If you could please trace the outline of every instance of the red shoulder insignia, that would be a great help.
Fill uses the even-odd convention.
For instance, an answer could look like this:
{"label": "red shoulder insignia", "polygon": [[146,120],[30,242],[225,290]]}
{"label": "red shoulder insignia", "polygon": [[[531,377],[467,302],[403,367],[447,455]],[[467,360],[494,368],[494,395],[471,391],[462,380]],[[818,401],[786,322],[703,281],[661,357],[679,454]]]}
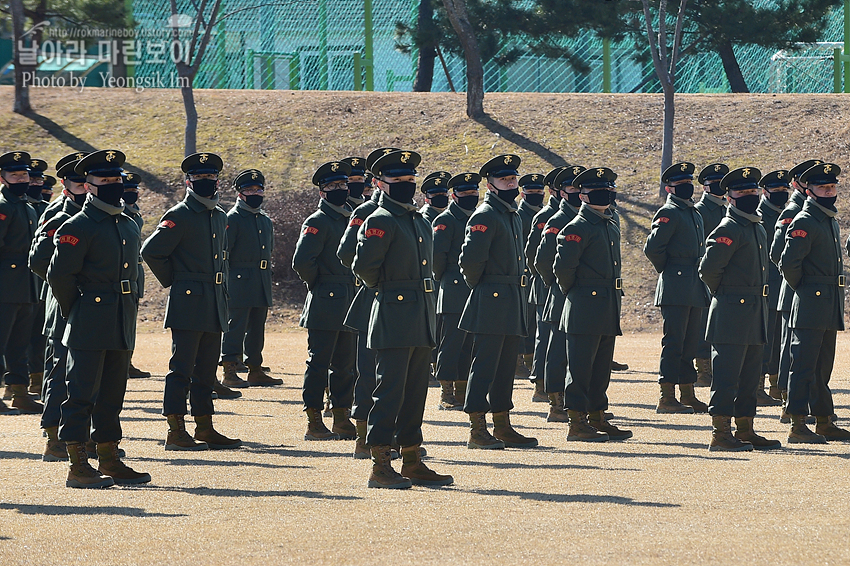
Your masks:
{"label": "red shoulder insignia", "polygon": [[553,227],[548,228],[545,233],[548,234],[553,234],[557,235],[560,231],[560,229],[556,227],[552,226]]}
{"label": "red shoulder insignia", "polygon": [[70,244],[74,246],[79,242],[79,238],[67,234],[65,235],[60,236],[59,243],[61,244],[66,243]]}
{"label": "red shoulder insignia", "polygon": [[543,230],[544,226],[545,228],[545,223],[543,222],[537,224],[537,229],[539,230]]}
{"label": "red shoulder insignia", "polygon": [[807,236],[807,232],[801,229],[798,229],[791,232],[791,237],[793,238],[797,237],[804,238]]}
{"label": "red shoulder insignia", "polygon": [[433,227],[435,232],[437,231],[444,230],[448,227],[444,224],[439,224]]}
{"label": "red shoulder insignia", "polygon": [[724,244],[728,246],[732,246],[733,240],[727,237],[723,236],[716,238],[716,242]]}
{"label": "red shoulder insignia", "polygon": [[48,230],[47,232],[47,236],[52,238],[54,235],[56,231],[56,229],[52,229],[54,230]]}
{"label": "red shoulder insignia", "polygon": [[574,234],[569,234],[564,237],[564,241],[568,241],[581,242],[582,239],[580,235]]}
{"label": "red shoulder insignia", "polygon": [[169,220],[163,220],[158,226],[158,228],[172,228],[176,226],[176,225],[173,221]]}
{"label": "red shoulder insignia", "polygon": [[478,224],[470,227],[470,231],[473,232],[477,232],[479,231],[483,233],[484,232],[489,228],[485,225]]}
{"label": "red shoulder insignia", "polygon": [[352,218],[349,224],[349,226],[359,226],[363,224],[364,220],[360,218]]}
{"label": "red shoulder insignia", "polygon": [[670,217],[662,217],[664,216],[657,218],[656,221],[660,223],[668,223],[670,219],[668,218]]}
{"label": "red shoulder insignia", "polygon": [[385,231],[380,229],[374,228],[370,228],[365,231],[365,235],[368,239],[368,237],[376,236],[381,238],[385,235]]}
{"label": "red shoulder insignia", "polygon": [[0,213],[0,221],[5,221],[7,217],[5,214]]}
{"label": "red shoulder insignia", "polygon": [[781,223],[784,225],[790,224],[793,220],[793,217],[789,217],[789,218],[782,219]]}
{"label": "red shoulder insignia", "polygon": [[306,235],[307,234],[318,234],[319,231],[317,227],[309,226],[305,228],[303,233]]}

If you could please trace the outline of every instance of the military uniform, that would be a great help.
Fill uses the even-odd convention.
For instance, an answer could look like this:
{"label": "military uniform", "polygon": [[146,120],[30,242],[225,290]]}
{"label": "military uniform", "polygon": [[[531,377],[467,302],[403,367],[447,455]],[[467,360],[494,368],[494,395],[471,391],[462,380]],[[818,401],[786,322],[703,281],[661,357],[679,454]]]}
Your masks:
{"label": "military uniform", "polygon": [[363,195],[366,186],[365,175],[366,177],[365,162],[365,158],[359,157],[348,157],[341,160],[349,165],[351,172],[350,177],[364,177],[364,181],[353,182],[350,178],[348,182],[349,195],[346,202],[353,211],[355,209],[366,201]]}
{"label": "military uniform", "polygon": [[[522,192],[517,211],[520,217],[523,236],[522,244],[524,253],[527,245],[535,216],[543,209],[542,201],[544,197],[543,193],[529,194],[524,193],[526,189],[544,190],[544,183],[545,175],[537,173],[523,175],[519,180],[519,185]],[[536,324],[536,306],[529,300],[526,306],[527,314],[527,334],[521,345],[520,352],[521,358],[517,360],[517,376],[535,378],[536,376],[533,371],[533,356],[535,348],[535,338],[537,333]],[[531,276],[530,266],[526,264],[524,272],[530,284]],[[539,204],[533,204],[528,200],[532,198],[541,200]]]}
{"label": "military uniform", "polygon": [[[171,450],[237,447],[242,441],[224,438],[212,429],[211,419],[214,412],[212,396],[221,343],[221,333],[228,329],[225,255],[227,251],[226,214],[218,205],[217,183],[200,183],[200,177],[189,181],[184,200],[167,211],[154,231],[142,245],[142,255],[156,278],[169,292],[164,326],[172,331],[172,352],[165,384],[163,411],[169,422],[169,434],[165,448]],[[223,164],[216,154],[198,153],[185,158],[180,168],[188,175],[217,175]],[[186,397],[188,391],[192,414],[197,424],[194,443],[185,431]]]}
{"label": "military uniform", "polygon": [[[28,367],[30,381],[29,392],[41,396],[45,366],[46,340],[42,332],[45,314],[45,308],[46,286],[41,278],[35,278],[37,287],[38,299],[34,306],[31,337],[27,352]],[[45,180],[44,172],[48,166],[46,161],[39,159],[31,159],[29,168],[30,178],[30,185],[26,195],[27,201],[34,211],[37,219],[41,217],[49,204],[42,199],[42,190]]]}
{"label": "military uniform", "polygon": [[[444,212],[449,205],[448,189],[447,185],[452,176],[448,171],[437,171],[429,174],[424,180],[420,188],[426,197],[426,204],[419,211],[423,218],[428,222],[432,224],[438,215]],[[437,359],[437,348],[432,350],[432,369],[435,371]],[[439,337],[443,321],[441,315],[437,313],[437,333]],[[435,375],[432,375],[432,379],[436,379]]]}
{"label": "military uniform", "polygon": [[[335,255],[352,212],[341,199],[342,205],[334,205],[326,198],[321,198],[317,211],[305,220],[293,257],[293,268],[309,289],[299,325],[308,329],[308,356],[302,395],[308,418],[306,440],[355,439],[355,428],[348,419],[353,400],[356,356],[356,334],[342,323],[355,294],[354,277]],[[351,168],[346,162],[331,162],[320,167],[312,179],[315,186],[322,188],[328,183],[347,180]],[[333,431],[329,431],[322,422],[321,412],[325,387],[329,387],[334,417]]]}

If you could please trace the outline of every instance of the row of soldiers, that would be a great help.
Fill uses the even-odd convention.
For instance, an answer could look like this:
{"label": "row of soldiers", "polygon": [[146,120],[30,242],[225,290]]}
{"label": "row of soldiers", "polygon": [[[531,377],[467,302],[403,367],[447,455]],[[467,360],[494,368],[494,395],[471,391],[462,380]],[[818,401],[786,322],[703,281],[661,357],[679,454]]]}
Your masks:
{"label": "row of soldiers", "polygon": [[[239,196],[228,214],[219,205],[219,176],[224,163],[213,153],[193,153],[181,163],[187,186],[184,200],[168,210],[143,246],[141,239],[142,218],[138,206],[138,176],[124,171],[125,155],[116,149],[66,155],[55,166],[64,188],[61,196],[41,209],[27,200],[31,178],[46,170],[46,163],[20,151],[0,155],[0,282],[4,286],[0,302],[0,354],[5,363],[4,377],[12,392],[12,407],[0,402],[0,414],[39,413],[47,439],[44,461],[71,461],[66,486],[84,488],[150,482],[150,474],[133,470],[122,461],[120,415],[135,344],[138,303],[144,291],[143,258],[161,285],[170,289],[164,325],[172,331],[172,352],[164,390],[163,412],[168,424],[165,450],[229,449],[239,447],[242,441],[222,435],[213,426],[213,397],[241,395],[216,380],[217,365],[225,365],[225,379],[234,387],[282,385],[282,381],[266,374],[262,361],[264,325],[271,302],[272,221],[262,210],[265,178],[258,169],[243,170],[232,183]],[[33,310],[40,293],[36,276],[47,284],[40,287],[45,299],[44,327],[34,329],[47,338],[47,359],[41,391],[44,405],[30,398],[27,389],[27,364],[44,358],[45,347],[27,354]],[[196,425],[193,437],[186,430],[187,398]],[[235,373],[244,358],[249,373],[245,381]],[[89,464],[89,457],[98,459],[97,470]]]}

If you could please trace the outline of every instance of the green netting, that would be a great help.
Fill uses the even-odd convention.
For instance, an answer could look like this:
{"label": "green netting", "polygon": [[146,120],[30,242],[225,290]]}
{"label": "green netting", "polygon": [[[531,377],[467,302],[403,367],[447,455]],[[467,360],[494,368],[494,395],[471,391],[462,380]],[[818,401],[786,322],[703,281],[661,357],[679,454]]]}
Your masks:
{"label": "green netting", "polygon": [[[215,27],[209,47],[195,82],[195,88],[411,91],[417,62],[416,52],[406,54],[396,50],[396,22],[415,23],[418,0],[284,0],[276,3],[262,0],[223,0],[221,14],[228,15]],[[586,72],[578,72],[566,59],[524,55],[507,65],[485,63],[485,90],[489,92],[601,92],[603,88],[603,41],[589,32],[564,44],[585,63]],[[833,88],[833,47],[844,45],[824,44],[781,53],[759,47],[745,46],[735,48],[740,68],[751,92],[831,92]],[[168,51],[170,47],[170,4],[161,0],[134,0],[133,7],[140,34],[139,61],[135,69],[136,78],[162,78],[149,84],[172,87],[175,68]],[[611,92],[655,92],[659,90],[651,64],[638,63],[633,42],[611,44]],[[719,57],[711,52],[684,57],[680,65],[676,84],[678,92],[730,92],[729,85]],[[462,58],[445,52],[445,68],[436,61],[432,91],[438,91],[465,90],[465,64]],[[843,11],[834,9],[819,42],[840,42],[843,36]],[[197,3],[183,0],[177,2],[184,26],[181,38],[188,39]],[[366,41],[366,5],[371,7],[371,42]],[[761,5],[775,0],[753,0]],[[165,56],[157,55],[165,46]],[[369,60],[368,44],[373,50]]]}

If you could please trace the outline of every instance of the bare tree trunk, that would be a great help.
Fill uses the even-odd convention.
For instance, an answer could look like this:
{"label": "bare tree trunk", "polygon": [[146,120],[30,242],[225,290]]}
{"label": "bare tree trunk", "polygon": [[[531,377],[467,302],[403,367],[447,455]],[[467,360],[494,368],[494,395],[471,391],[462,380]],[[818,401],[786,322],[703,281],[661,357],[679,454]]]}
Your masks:
{"label": "bare tree trunk", "polygon": [[19,45],[23,42],[24,24],[25,17],[24,12],[23,0],[10,0],[10,8],[13,26],[15,81],[13,111],[20,114],[32,111],[30,102],[28,86],[24,82],[24,72],[34,72],[34,68],[30,67],[24,68],[20,59]]}
{"label": "bare tree trunk", "polygon": [[467,115],[471,118],[479,118],[484,116],[483,104],[484,94],[484,75],[478,42],[468,16],[465,0],[443,0],[448,16],[459,38],[465,55],[467,70]]}
{"label": "bare tree trunk", "polygon": [[726,40],[718,46],[717,51],[720,57],[727,77],[730,85],[732,93],[748,93],[750,92],[744,78],[732,46],[730,40]]}
{"label": "bare tree trunk", "polygon": [[193,154],[197,152],[197,136],[198,116],[195,104],[192,83],[190,78],[187,86],[181,86],[181,93],[183,100],[186,117],[186,123],[184,135],[184,157]]}
{"label": "bare tree trunk", "polygon": [[[418,55],[417,70],[413,85],[413,92],[430,92],[432,88],[435,60],[437,54],[434,44],[420,46]],[[433,8],[431,4],[431,0],[420,0],[418,15],[418,28],[421,35],[424,31],[429,37],[432,36],[433,20]]]}
{"label": "bare tree trunk", "polygon": [[[675,114],[675,89],[671,87],[664,89],[664,105],[663,128],[662,146],[661,167],[660,169],[661,173],[671,166],[673,161],[674,132]],[[663,183],[659,190],[660,196],[665,197]]]}

